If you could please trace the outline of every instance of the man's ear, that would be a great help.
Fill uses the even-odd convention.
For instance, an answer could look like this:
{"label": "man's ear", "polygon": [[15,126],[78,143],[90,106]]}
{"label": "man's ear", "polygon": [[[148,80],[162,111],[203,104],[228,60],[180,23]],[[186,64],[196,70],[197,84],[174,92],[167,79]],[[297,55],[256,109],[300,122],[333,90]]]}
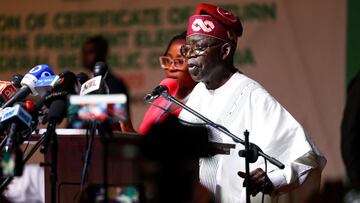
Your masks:
{"label": "man's ear", "polygon": [[224,60],[231,56],[232,47],[230,43],[226,43],[222,45],[221,50],[221,58]]}

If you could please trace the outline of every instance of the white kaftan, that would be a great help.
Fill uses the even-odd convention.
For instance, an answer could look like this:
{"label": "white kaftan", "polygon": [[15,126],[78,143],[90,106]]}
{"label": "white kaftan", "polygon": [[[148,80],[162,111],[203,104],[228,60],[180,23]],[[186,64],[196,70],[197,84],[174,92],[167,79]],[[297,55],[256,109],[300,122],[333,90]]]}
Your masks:
{"label": "white kaftan", "polygon": [[[312,168],[324,166],[325,160],[311,143],[303,128],[263,87],[253,80],[242,74],[237,72],[222,86],[214,90],[208,90],[203,83],[197,84],[190,96],[187,105],[199,113],[216,123],[224,126],[233,134],[244,139],[243,133],[247,129],[250,133],[249,140],[260,147],[264,153],[276,158],[285,165],[285,169],[282,170],[268,162],[268,175],[276,189],[276,194],[286,192],[303,182]],[[219,155],[209,158],[201,158],[199,173],[201,183],[206,187],[222,202],[230,203],[245,202],[246,198],[246,192],[243,186],[243,179],[238,176],[236,172],[241,171],[245,172],[245,159],[238,156],[238,151],[245,148],[240,144],[236,144],[236,149],[232,149],[230,155]],[[227,143],[234,143],[234,141],[226,135],[218,132],[210,127],[211,131],[211,136],[209,139],[213,141]],[[191,122],[202,123],[202,121],[183,109],[178,118]],[[256,163],[251,164],[250,171],[260,167],[264,170],[264,159],[260,156]],[[255,199],[259,199],[260,192]]]}

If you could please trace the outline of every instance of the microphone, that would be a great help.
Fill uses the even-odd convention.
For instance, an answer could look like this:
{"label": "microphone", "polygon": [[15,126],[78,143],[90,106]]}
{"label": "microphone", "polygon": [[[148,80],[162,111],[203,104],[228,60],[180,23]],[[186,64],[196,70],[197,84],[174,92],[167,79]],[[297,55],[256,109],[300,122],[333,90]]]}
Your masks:
{"label": "microphone", "polygon": [[170,78],[164,78],[160,83],[152,92],[148,94],[144,97],[144,101],[149,102],[147,101],[152,101],[159,97],[163,92],[167,92],[171,95],[176,95],[177,92],[179,88],[179,85],[176,79]]}
{"label": "microphone", "polygon": [[57,139],[55,138],[51,138],[51,134],[52,135],[55,133],[56,125],[62,121],[66,116],[67,114],[67,106],[65,100],[60,99],[56,99],[58,100],[55,100],[50,104],[48,113],[47,118],[48,116],[48,124],[47,129],[46,131],[47,135],[42,146],[40,150],[41,153],[46,153],[48,145],[49,145],[50,139]]}
{"label": "microphone", "polygon": [[58,76],[56,80],[51,80],[52,86],[53,86],[51,90],[47,92],[42,96],[40,100],[36,105],[35,109],[38,111],[45,105],[49,107],[51,103],[55,100],[61,99],[62,100],[66,100],[68,95],[71,94],[76,94],[76,90],[77,80],[76,76],[73,72],[69,71],[65,71],[61,73]]}
{"label": "microphone", "polygon": [[93,74],[94,77],[83,83],[81,87],[80,94],[81,96],[89,94],[109,94],[109,89],[104,79],[107,75],[108,73],[108,69],[107,65],[103,62],[97,62],[94,67]]}
{"label": "microphone", "polygon": [[23,142],[22,135],[22,131],[30,128],[32,120],[32,116],[19,104],[17,104],[13,107],[9,107],[4,109],[4,113],[1,119],[1,124],[5,126],[10,125],[7,134],[7,138],[5,146],[5,149],[2,154],[1,167],[2,165],[2,176],[21,176],[23,171],[23,155],[20,149],[19,145]]}
{"label": "microphone", "polygon": [[61,123],[62,120],[66,117],[67,113],[67,106],[65,100],[59,99],[57,99],[50,104],[49,108],[48,117],[49,121],[49,125],[51,124],[55,124]]}
{"label": "microphone", "polygon": [[105,80],[108,74],[108,68],[107,64],[101,61],[100,61],[96,63],[93,70],[93,75],[94,77],[101,76],[101,80],[100,89],[96,91],[91,93],[92,94],[109,94],[109,88]]}
{"label": "microphone", "polygon": [[21,88],[21,82],[24,76],[20,74],[17,74],[13,75],[10,81],[17,89]]}
{"label": "microphone", "polygon": [[5,146],[5,150],[7,151],[13,148],[14,144],[14,140],[16,139],[16,132],[19,132],[19,130],[30,127],[32,120],[32,116],[19,104],[17,104],[13,107],[9,107],[6,109],[4,109],[3,115],[1,119],[1,123],[4,127],[10,124],[10,129],[8,133],[8,138]]}
{"label": "microphone", "polygon": [[36,97],[37,93],[35,89],[35,84],[37,80],[41,77],[47,76],[54,75],[54,73],[49,66],[45,64],[41,64],[36,66],[29,71],[24,77],[21,81],[21,88],[15,93],[13,97],[3,104],[1,108],[4,108],[12,106],[15,102],[23,100],[26,97],[30,94],[34,95]]}
{"label": "microphone", "polygon": [[17,91],[16,87],[10,82],[6,81],[0,81],[0,102],[3,103],[7,101],[12,97],[14,96],[14,95]]}
{"label": "microphone", "polygon": [[105,62],[100,61],[98,62],[96,62],[96,63],[93,70],[93,75],[94,77],[99,76],[99,75],[103,77],[103,79],[105,79],[108,73],[108,67]]}
{"label": "microphone", "polygon": [[58,81],[59,77],[58,75],[50,75],[52,76],[47,76],[39,78],[36,82],[35,85],[35,91],[42,97],[48,94],[49,94],[50,90],[51,92],[56,82]]}

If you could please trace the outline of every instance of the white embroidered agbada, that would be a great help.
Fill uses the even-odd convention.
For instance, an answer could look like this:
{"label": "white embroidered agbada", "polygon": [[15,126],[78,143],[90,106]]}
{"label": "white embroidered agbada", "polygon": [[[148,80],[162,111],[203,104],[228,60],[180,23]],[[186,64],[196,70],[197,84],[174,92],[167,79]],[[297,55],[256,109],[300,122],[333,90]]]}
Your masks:
{"label": "white embroidered agbada", "polygon": [[[244,139],[243,133],[247,129],[250,133],[249,140],[257,145],[267,154],[278,159],[285,165],[285,169],[282,170],[268,162],[268,175],[275,187],[277,193],[282,193],[304,182],[311,169],[324,166],[325,160],[311,143],[301,125],[258,83],[244,75],[236,72],[226,83],[217,89],[213,90],[208,90],[203,83],[199,83],[194,89],[187,103],[188,106],[214,122],[224,126],[232,133],[240,138]],[[230,155],[217,155],[213,157],[201,159],[199,172],[200,182],[212,192],[220,202],[229,203],[246,202],[246,191],[243,187],[243,179],[238,176],[236,172],[241,171],[245,172],[245,159],[238,156],[238,151],[245,148],[240,144],[236,144],[236,149],[232,149]],[[234,143],[234,141],[226,135],[218,132],[209,126],[211,133],[211,140],[216,142],[229,143]],[[202,123],[202,121],[183,109],[178,118],[191,122],[198,123]],[[250,171],[260,167],[265,171],[264,160],[260,156],[256,163],[251,164]],[[261,192],[257,196],[251,200],[261,199]],[[272,202],[276,202],[276,198],[272,198]]]}

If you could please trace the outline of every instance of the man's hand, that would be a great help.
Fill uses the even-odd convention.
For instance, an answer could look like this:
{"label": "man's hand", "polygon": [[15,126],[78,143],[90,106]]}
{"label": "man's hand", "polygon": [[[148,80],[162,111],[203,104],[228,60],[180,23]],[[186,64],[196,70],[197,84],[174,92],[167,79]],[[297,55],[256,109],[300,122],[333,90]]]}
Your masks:
{"label": "man's hand", "polygon": [[[265,194],[271,194],[274,188],[273,184],[272,183],[265,172],[260,168],[258,168],[251,172],[250,173],[250,180],[249,184],[250,194],[251,192],[252,196],[255,196],[257,193],[262,192]],[[245,173],[240,171],[239,170],[238,174],[240,177],[245,178]]]}

